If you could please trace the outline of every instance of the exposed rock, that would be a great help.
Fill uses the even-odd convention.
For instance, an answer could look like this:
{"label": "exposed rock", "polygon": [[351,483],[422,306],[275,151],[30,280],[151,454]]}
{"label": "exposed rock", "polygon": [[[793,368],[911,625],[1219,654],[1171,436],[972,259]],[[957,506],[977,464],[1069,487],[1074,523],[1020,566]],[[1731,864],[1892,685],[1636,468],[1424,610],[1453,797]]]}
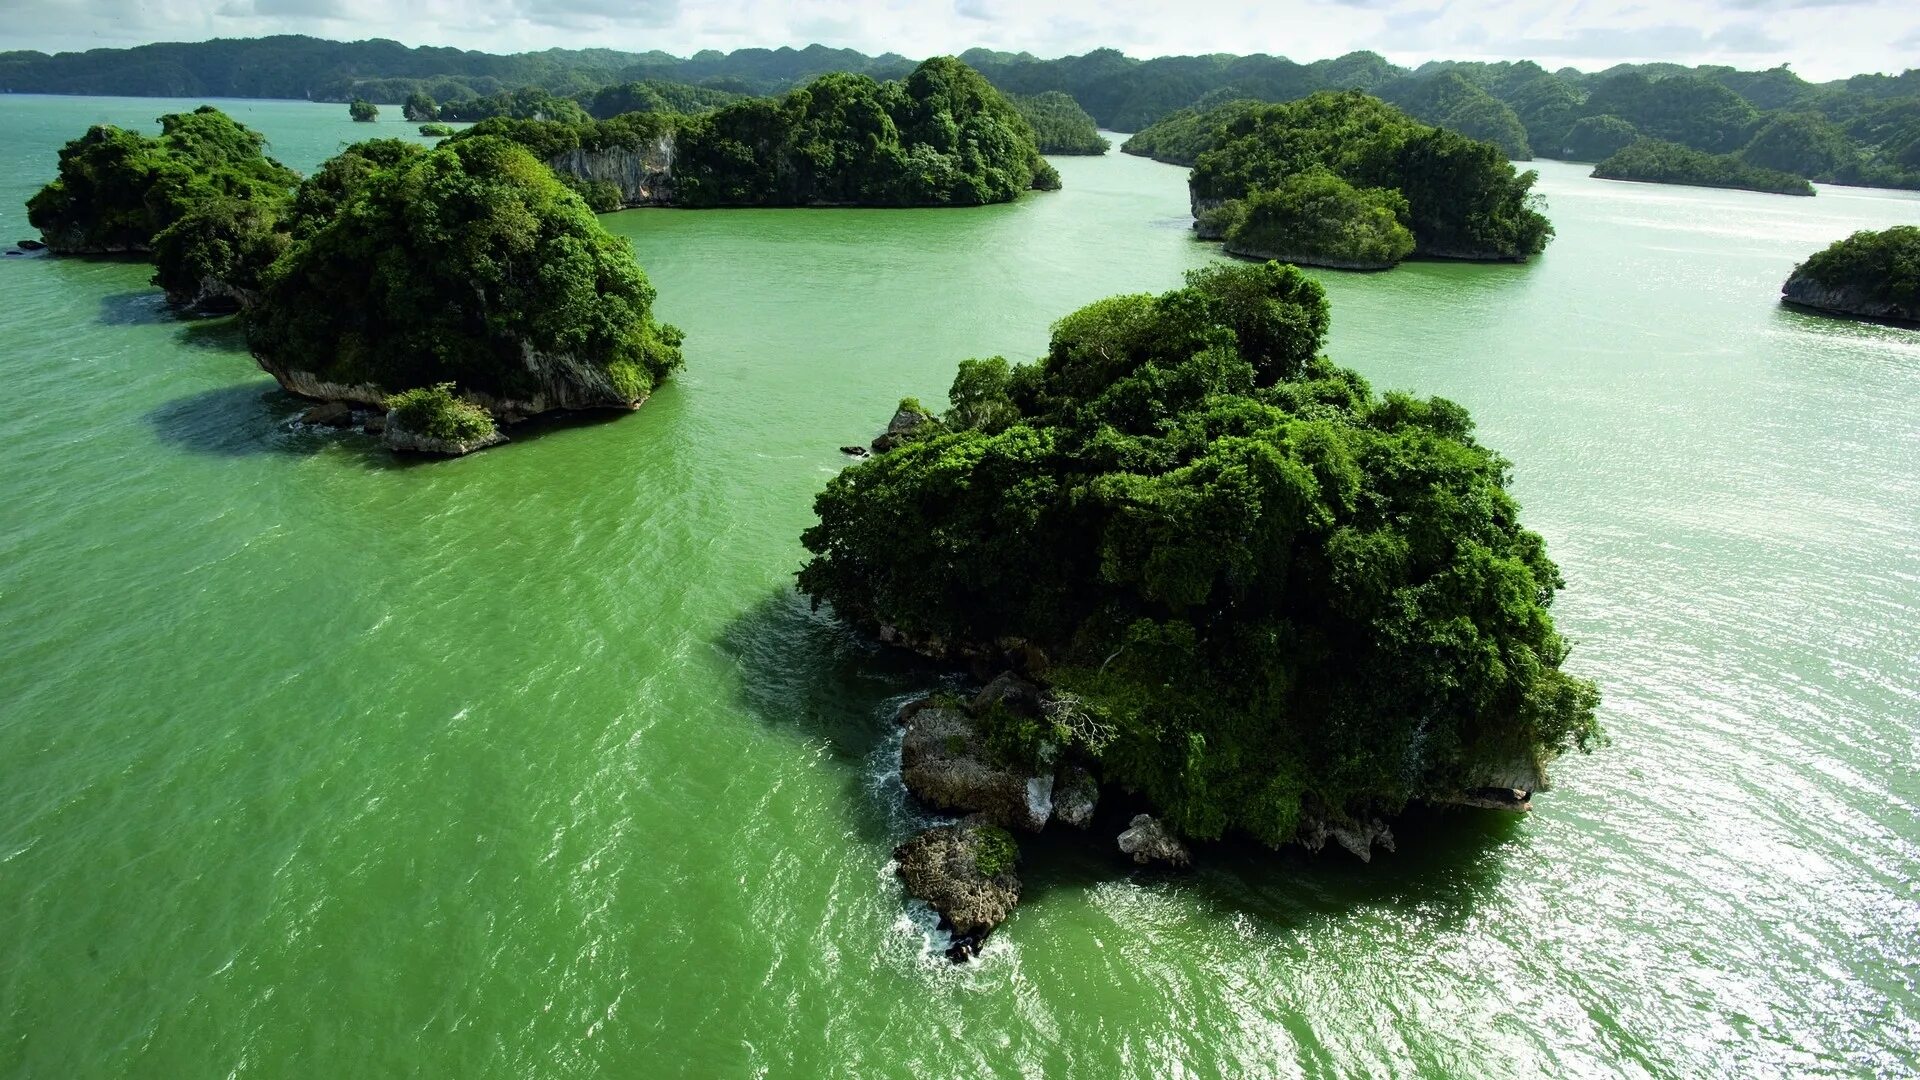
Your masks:
{"label": "exposed rock", "polygon": [[956,963],[977,955],[987,935],[1008,917],[1019,900],[1020,883],[1015,871],[1019,853],[1011,835],[975,816],[958,823],[931,828],[896,848],[893,853],[898,874],[908,894],[929,903],[941,916],[941,925],[952,933],[955,940],[946,955]]}
{"label": "exposed rock", "polygon": [[366,415],[362,425],[362,430],[368,435],[383,435],[386,428],[386,414],[382,412],[373,412]]}
{"label": "exposed rock", "polygon": [[396,413],[390,410],[385,417],[383,437],[386,446],[396,451],[458,456],[508,441],[507,437],[496,429],[483,437],[471,440],[444,440],[407,429]]}
{"label": "exposed rock", "polygon": [[1118,846],[1122,852],[1129,855],[1139,864],[1158,862],[1175,867],[1188,867],[1191,863],[1191,855],[1186,845],[1166,826],[1149,814],[1138,814],[1131,820],[1128,828],[1118,836]]}
{"label": "exposed rock", "polygon": [[[528,417],[554,411],[638,408],[647,398],[632,398],[617,388],[607,372],[568,355],[542,354],[523,344],[522,357],[535,389],[521,397],[495,396],[463,385],[460,396],[489,410],[500,422],[510,424]],[[384,409],[388,391],[372,383],[343,384],[325,380],[313,372],[290,368],[256,352],[256,363],[290,393],[322,401],[344,401]]]}
{"label": "exposed rock", "polygon": [[553,171],[583,180],[604,181],[619,189],[624,207],[670,206],[676,197],[672,170],[676,155],[675,138],[670,134],[661,136],[652,143],[638,148],[612,147],[601,149],[576,148],[553,157],[547,164]]}
{"label": "exposed rock", "polygon": [[927,413],[915,410],[902,405],[895,413],[883,434],[875,439],[871,445],[872,451],[878,453],[890,450],[904,443],[923,425],[932,419]]}
{"label": "exposed rock", "polygon": [[1384,822],[1376,818],[1361,822],[1349,820],[1333,820],[1322,818],[1303,823],[1298,834],[1299,842],[1310,851],[1317,852],[1322,850],[1330,838],[1364,862],[1370,862],[1372,852],[1375,847],[1388,852],[1396,851],[1395,843],[1389,828]]}
{"label": "exposed rock", "polygon": [[1525,813],[1531,810],[1530,798],[1531,792],[1520,788],[1485,787],[1466,790],[1450,798],[1439,801],[1472,807],[1518,813]]}
{"label": "exposed rock", "polygon": [[938,704],[917,702],[901,712],[906,731],[901,750],[901,777],[911,793],[931,806],[948,811],[981,813],[994,824],[1036,832],[1042,829],[1052,814],[1053,775],[996,760],[987,748],[985,738],[977,722],[962,709]]}
{"label": "exposed rock", "polygon": [[857,458],[864,458],[870,455],[867,447],[856,445],[844,445],[839,448],[842,453]]}
{"label": "exposed rock", "polygon": [[1869,297],[1862,289],[1822,284],[1814,280],[1801,268],[1797,268],[1782,286],[1782,301],[1789,305],[1850,317],[1920,325],[1920,308]]}
{"label": "exposed rock", "polygon": [[343,402],[333,401],[320,404],[309,408],[302,413],[298,421],[303,424],[340,428],[350,426],[353,421],[353,411],[349,405]]}
{"label": "exposed rock", "polygon": [[1003,672],[991,681],[974,697],[969,707],[976,716],[996,706],[1001,706],[1018,714],[1033,717],[1040,716],[1041,692],[1035,685],[1009,672]]}
{"label": "exposed rock", "polygon": [[236,286],[211,275],[203,275],[192,294],[169,289],[166,294],[167,303],[178,309],[212,315],[231,314],[251,306],[257,302],[259,294],[255,291]]}
{"label": "exposed rock", "polygon": [[1272,260],[1302,266],[1359,271],[1374,271],[1392,269],[1397,263],[1391,261],[1371,260],[1344,260],[1327,256],[1298,254],[1253,247],[1229,242],[1223,245],[1223,250],[1228,254],[1239,257],[1264,261]]}
{"label": "exposed rock", "polygon": [[22,251],[33,252],[44,250],[47,245],[42,241],[35,239],[24,239],[16,241],[16,247]]}
{"label": "exposed rock", "polygon": [[1083,831],[1091,825],[1098,800],[1098,783],[1086,770],[1076,765],[1070,765],[1059,771],[1053,791],[1054,820]]}

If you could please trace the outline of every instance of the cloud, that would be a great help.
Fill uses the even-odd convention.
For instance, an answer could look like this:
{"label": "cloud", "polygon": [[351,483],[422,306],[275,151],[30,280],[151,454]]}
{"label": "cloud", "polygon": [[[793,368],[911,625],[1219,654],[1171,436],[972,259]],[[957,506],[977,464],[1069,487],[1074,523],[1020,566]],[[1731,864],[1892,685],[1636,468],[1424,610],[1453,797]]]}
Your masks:
{"label": "cloud", "polygon": [[1920,36],[1920,6],[1909,0],[1421,0],[1053,0],[1017,4],[1008,0],[407,0],[38,0],[0,0],[7,48],[68,49],[295,32],[347,39],[374,37],[497,52],[600,47],[638,52],[659,49],[685,56],[702,49],[821,44],[914,56],[959,52],[976,45],[1052,58],[1110,45],[1136,56],[1266,52],[1305,62],[1369,48],[1410,66],[1432,59],[1537,59],[1551,68],[1571,64],[1593,69],[1629,60],[1755,64],[1787,61],[1810,79],[1829,79],[1866,71],[1899,71],[1912,65]]}

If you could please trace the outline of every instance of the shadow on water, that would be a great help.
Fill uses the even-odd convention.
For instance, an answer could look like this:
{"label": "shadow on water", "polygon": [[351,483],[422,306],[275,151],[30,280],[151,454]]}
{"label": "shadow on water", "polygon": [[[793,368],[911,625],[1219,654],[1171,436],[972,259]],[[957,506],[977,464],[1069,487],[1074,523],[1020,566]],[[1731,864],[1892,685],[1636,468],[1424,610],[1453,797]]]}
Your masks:
{"label": "shadow on water", "polygon": [[[1216,918],[1250,916],[1279,929],[1369,906],[1417,907],[1442,923],[1468,917],[1478,901],[1499,886],[1506,869],[1503,853],[1524,825],[1516,816],[1481,810],[1415,808],[1392,823],[1399,850],[1363,863],[1335,845],[1317,854],[1295,847],[1276,851],[1242,839],[1198,845],[1194,872],[1174,873],[1138,867],[1119,851],[1114,839],[1145,805],[1125,794],[1106,791],[1092,827],[1083,833],[1055,825],[1037,836],[1021,835],[1023,907],[1030,909],[1050,896],[1083,894],[1118,879],[1171,887]],[[941,666],[863,639],[787,588],[764,598],[726,626],[718,646],[739,667],[742,705],[765,723],[824,739],[853,768],[845,789],[861,839],[888,846],[903,839],[901,807],[887,804],[898,788],[876,784],[868,766],[893,736],[893,704],[941,687],[965,691],[975,684]]]}
{"label": "shadow on water", "polygon": [[162,442],[198,453],[228,458],[267,453],[314,454],[336,444],[370,457],[387,456],[376,439],[355,432],[304,428],[295,421],[312,403],[281,391],[271,383],[256,381],[201,392],[164,403],[146,414],[146,419]]}
{"label": "shadow on water", "polygon": [[182,317],[166,304],[164,294],[156,289],[129,292],[113,293],[101,296],[98,319],[104,325],[115,326],[153,325],[183,321]]}

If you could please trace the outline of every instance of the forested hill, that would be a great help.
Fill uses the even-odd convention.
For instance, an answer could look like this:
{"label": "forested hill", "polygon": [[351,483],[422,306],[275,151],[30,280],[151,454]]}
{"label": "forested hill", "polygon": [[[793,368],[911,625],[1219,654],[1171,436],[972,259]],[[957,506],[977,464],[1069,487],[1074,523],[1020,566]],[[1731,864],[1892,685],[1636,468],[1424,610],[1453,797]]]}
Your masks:
{"label": "forested hill", "polygon": [[[975,48],[959,58],[1012,96],[1068,93],[1101,127],[1136,132],[1182,109],[1201,111],[1238,99],[1289,102],[1322,90],[1366,89],[1420,119],[1496,145],[1511,157],[1604,158],[1640,138],[1662,140],[1711,154],[1739,154],[1747,164],[1825,181],[1920,187],[1920,69],[1815,84],[1782,67],[1761,71],[1665,64],[1623,65],[1592,73],[1521,62],[1433,62],[1411,71],[1368,51],[1305,63],[1268,55],[1132,58],[1110,48],[1053,60]],[[0,91],[202,97],[287,97],[346,102],[355,97],[395,106],[417,91],[446,104],[531,86],[586,102],[600,88],[634,82],[679,83],[744,95],[771,95],[834,71],[888,80],[906,76],[915,62],[894,54],[876,56],[824,47],[704,51],[683,59],[659,51],[553,50],[505,56],[376,40],[347,43],[283,36],[65,53],[0,52]]]}

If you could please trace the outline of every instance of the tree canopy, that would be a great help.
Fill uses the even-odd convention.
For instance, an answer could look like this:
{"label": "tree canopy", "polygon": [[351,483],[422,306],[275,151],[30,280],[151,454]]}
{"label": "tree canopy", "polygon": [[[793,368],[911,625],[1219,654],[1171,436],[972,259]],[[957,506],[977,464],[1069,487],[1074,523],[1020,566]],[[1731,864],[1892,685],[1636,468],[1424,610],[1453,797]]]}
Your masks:
{"label": "tree canopy", "polygon": [[1820,284],[1848,291],[1871,300],[1894,305],[1920,317],[1920,226],[1895,226],[1881,231],[1861,230],[1811,256],[1795,272]]}
{"label": "tree canopy", "polygon": [[361,98],[356,98],[349,105],[349,111],[351,119],[357,122],[373,122],[378,120],[378,107],[371,102]]}
{"label": "tree canopy", "polygon": [[1641,138],[1602,161],[1594,169],[1593,176],[1606,179],[1740,189],[1770,193],[1807,196],[1816,194],[1807,179],[1792,174],[1749,164],[1739,156],[1730,154],[1710,154],[1677,144]]}
{"label": "tree canopy", "polygon": [[1255,189],[1246,199],[1233,201],[1220,208],[1224,219],[1213,225],[1229,254],[1303,264],[1355,269],[1385,269],[1410,256],[1416,243],[1405,222],[1409,216],[1408,202],[1399,192],[1386,189],[1358,189],[1326,170],[1317,168],[1288,177],[1273,188]]}
{"label": "tree canopy", "polygon": [[1102,155],[1110,148],[1109,142],[1099,134],[1094,120],[1071,96],[1059,91],[1051,91],[1037,95],[1013,98],[1016,107],[1034,130],[1038,148],[1042,154],[1074,155]]}
{"label": "tree canopy", "polygon": [[1059,321],[1046,356],[1022,366],[997,358],[962,362],[944,416],[831,480],[817,500],[799,587],[854,626],[890,627],[927,650],[952,652],[1018,637],[1043,650],[1057,706],[1046,738],[1097,761],[1107,780],[1143,794],[1184,833],[1203,838],[1234,831],[1280,845],[1308,822],[1393,811],[1413,799],[1448,796],[1597,740],[1595,687],[1560,670],[1569,651],[1548,611],[1562,577],[1508,493],[1510,464],[1475,440],[1466,411],[1446,400],[1375,394],[1360,376],[1317,355],[1329,314],[1320,287],[1296,269],[1268,262],[1196,270],[1181,290],[1101,300]]}
{"label": "tree canopy", "polygon": [[1413,234],[1416,254],[1440,257],[1522,260],[1543,250],[1553,229],[1529,195],[1536,173],[1519,173],[1495,146],[1414,121],[1398,109],[1360,92],[1322,93],[1294,102],[1245,110],[1221,127],[1215,147],[1199,155],[1190,183],[1197,207],[1247,197],[1257,190],[1276,188],[1292,175],[1322,169],[1356,187],[1398,191],[1408,206],[1406,224]]}

